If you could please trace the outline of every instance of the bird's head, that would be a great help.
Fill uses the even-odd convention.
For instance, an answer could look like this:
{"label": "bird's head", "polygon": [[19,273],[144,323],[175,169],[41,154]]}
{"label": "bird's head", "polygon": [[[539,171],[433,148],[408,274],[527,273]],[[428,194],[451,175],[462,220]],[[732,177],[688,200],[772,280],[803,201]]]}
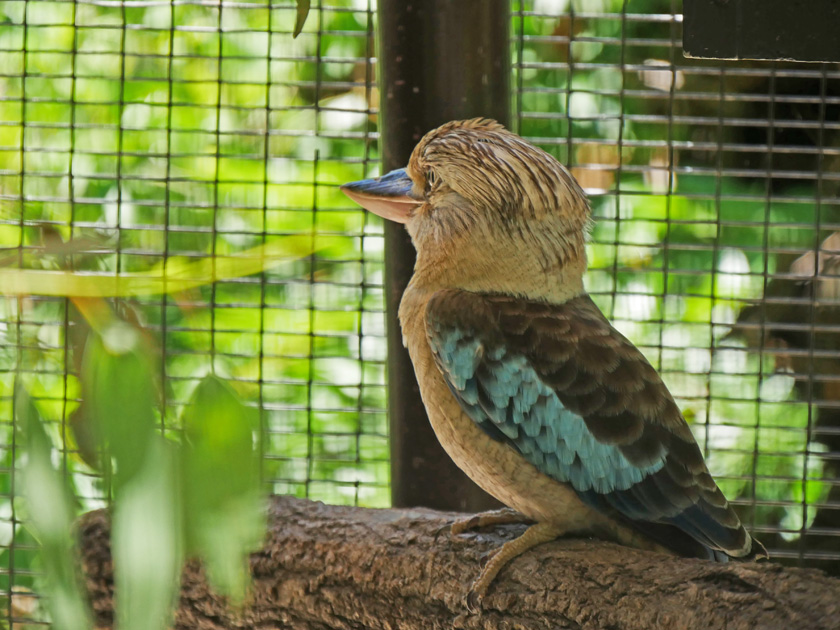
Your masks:
{"label": "bird's head", "polygon": [[488,118],[450,122],[426,134],[414,149],[407,166],[378,178],[345,184],[341,190],[363,207],[385,218],[405,224],[418,253],[414,282],[479,291],[503,292],[538,297],[553,296],[556,282],[561,293],[575,294],[582,290],[581,278],[586,266],[584,246],[589,219],[589,203],[577,182],[556,159]]}

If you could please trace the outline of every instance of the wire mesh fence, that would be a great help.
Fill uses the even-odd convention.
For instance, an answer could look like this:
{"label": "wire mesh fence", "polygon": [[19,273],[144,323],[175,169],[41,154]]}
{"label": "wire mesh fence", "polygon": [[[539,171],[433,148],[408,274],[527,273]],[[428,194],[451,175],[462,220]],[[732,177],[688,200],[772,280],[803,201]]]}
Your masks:
{"label": "wire mesh fence", "polygon": [[838,380],[837,244],[838,74],[834,66],[687,60],[681,53],[681,20],[676,3],[651,2],[628,11],[621,2],[594,12],[590,4],[572,3],[558,13],[556,3],[545,2],[516,13],[519,131],[569,165],[592,199],[595,221],[590,250],[588,287],[619,329],[636,342],[660,370],[690,422],[720,485],[773,556],[836,569],[840,565],[837,400],[833,391]]}
{"label": "wire mesh fence", "polygon": [[[160,426],[177,433],[179,412],[200,378],[211,370],[229,379],[262,410],[263,476],[271,490],[337,503],[382,506],[389,504],[381,224],[346,201],[336,186],[378,172],[374,7],[371,0],[326,0],[313,6],[303,33],[293,40],[294,3],[140,0],[136,2],[8,0],[0,3],[0,261],[7,270],[54,271],[54,277],[15,275],[27,289],[0,298],[0,443],[0,588],[7,596],[6,619],[37,620],[38,550],[19,509],[15,470],[18,460],[12,416],[14,375],[23,377],[50,425],[64,470],[84,511],[107,504],[109,490],[85,459],[77,365],[84,340],[83,301],[67,299],[65,270],[77,274],[76,295],[107,298],[128,322],[147,332],[162,374]],[[644,350],[678,399],[722,487],[775,557],[826,568],[840,567],[840,431],[837,261],[840,247],[837,187],[840,74],[834,66],[684,60],[678,3],[668,0],[579,2],[539,0],[515,4],[511,18],[517,131],[567,163],[591,197],[595,216],[587,286],[616,326]],[[166,268],[168,281],[151,283]]]}
{"label": "wire mesh fence", "polygon": [[[373,9],[368,3],[326,2],[312,9],[306,30],[294,40],[295,3],[45,2],[11,1],[0,4],[0,242],[7,267],[76,272],[84,279],[80,294],[105,295],[126,320],[148,332],[163,375],[161,429],[177,432],[180,410],[201,377],[211,369],[235,383],[244,396],[262,408],[264,478],[272,490],[334,502],[384,506],[388,500],[388,453],[385,411],[382,301],[381,228],[347,203],[336,184],[365,176],[376,163],[376,120],[372,33]],[[77,374],[87,327],[77,301],[49,295],[50,287],[31,286],[28,295],[2,298],[2,418],[2,589],[8,596],[6,618],[38,619],[30,592],[40,591],[35,545],[15,508],[15,443],[11,424],[14,374],[19,372],[51,427],[62,465],[84,511],[104,505],[109,490],[85,458]],[[205,278],[228,264],[227,279],[213,284],[199,281],[150,291],[137,286],[163,269],[185,277]],[[107,276],[123,278],[122,285],[101,285]]]}

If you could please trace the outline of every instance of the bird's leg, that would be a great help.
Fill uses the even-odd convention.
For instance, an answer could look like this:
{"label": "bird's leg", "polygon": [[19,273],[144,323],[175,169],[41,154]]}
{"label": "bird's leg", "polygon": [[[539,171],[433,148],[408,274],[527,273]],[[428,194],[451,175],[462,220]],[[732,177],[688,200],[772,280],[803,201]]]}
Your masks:
{"label": "bird's leg", "polygon": [[483,598],[492,582],[505,565],[512,560],[533,547],[552,540],[564,534],[567,530],[554,524],[542,522],[532,525],[519,537],[502,545],[492,556],[482,570],[472,585],[466,599],[467,607],[471,612],[477,611]]}
{"label": "bird's leg", "polygon": [[532,520],[515,510],[508,508],[479,513],[463,519],[455,521],[451,526],[451,534],[456,535],[461,534],[469,530],[495,525],[528,522],[532,522]]}

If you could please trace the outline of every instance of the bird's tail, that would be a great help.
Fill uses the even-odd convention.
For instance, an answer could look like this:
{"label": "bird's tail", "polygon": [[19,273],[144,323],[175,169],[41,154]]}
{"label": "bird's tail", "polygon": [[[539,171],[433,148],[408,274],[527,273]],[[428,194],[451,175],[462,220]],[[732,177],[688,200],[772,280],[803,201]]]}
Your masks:
{"label": "bird's tail", "polygon": [[770,556],[762,543],[755,538],[751,538],[750,550],[742,556],[734,556],[722,550],[711,547],[697,540],[676,526],[664,523],[633,521],[629,519],[620,519],[627,525],[679,556],[705,559],[722,563],[731,560],[749,560],[766,559]]}

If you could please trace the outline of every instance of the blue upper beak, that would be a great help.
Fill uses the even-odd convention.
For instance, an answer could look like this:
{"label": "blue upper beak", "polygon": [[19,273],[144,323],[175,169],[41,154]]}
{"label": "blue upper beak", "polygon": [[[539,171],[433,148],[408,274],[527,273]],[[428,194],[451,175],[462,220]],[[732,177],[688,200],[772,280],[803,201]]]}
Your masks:
{"label": "blue upper beak", "polygon": [[390,172],[378,178],[368,179],[348,183],[341,186],[341,190],[351,199],[368,210],[384,218],[401,223],[407,222],[411,215],[411,211],[422,203],[412,195],[413,182],[409,177],[405,169],[399,169]]}

